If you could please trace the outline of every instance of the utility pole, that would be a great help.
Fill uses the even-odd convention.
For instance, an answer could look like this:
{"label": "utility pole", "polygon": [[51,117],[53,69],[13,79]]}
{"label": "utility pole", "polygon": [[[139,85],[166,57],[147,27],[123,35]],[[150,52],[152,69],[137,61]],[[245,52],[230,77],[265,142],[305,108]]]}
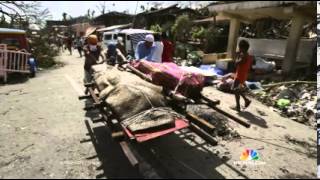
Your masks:
{"label": "utility pole", "polygon": [[134,25],[136,17],[137,13],[136,15],[138,5],[139,3],[139,1],[137,1],[136,7],[133,20],[132,25],[133,28],[134,26]]}

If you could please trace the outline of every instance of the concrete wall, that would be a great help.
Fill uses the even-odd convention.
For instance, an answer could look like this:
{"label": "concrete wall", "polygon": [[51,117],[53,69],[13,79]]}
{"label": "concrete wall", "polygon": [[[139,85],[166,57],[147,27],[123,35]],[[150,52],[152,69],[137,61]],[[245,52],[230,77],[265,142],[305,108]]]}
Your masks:
{"label": "concrete wall", "polygon": [[[250,47],[249,51],[252,55],[259,56],[263,57],[266,54],[273,54],[277,56],[284,57],[285,53],[286,44],[287,42],[286,40],[270,39],[255,39],[240,37],[239,39],[238,37],[238,42],[242,39],[246,39],[250,43]],[[301,39],[299,46],[299,49],[297,57],[297,62],[303,62],[310,63],[314,52],[313,51],[316,44],[316,39]]]}

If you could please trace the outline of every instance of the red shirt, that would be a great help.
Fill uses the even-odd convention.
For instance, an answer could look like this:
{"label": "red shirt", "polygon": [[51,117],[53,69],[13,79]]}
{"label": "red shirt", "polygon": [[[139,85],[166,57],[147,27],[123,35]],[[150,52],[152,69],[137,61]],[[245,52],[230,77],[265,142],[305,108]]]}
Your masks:
{"label": "red shirt", "polygon": [[162,58],[162,62],[173,62],[173,54],[174,48],[172,42],[171,42],[168,40],[162,40],[163,46],[164,44]]}
{"label": "red shirt", "polygon": [[246,57],[244,57],[243,61],[238,64],[236,68],[236,70],[235,79],[240,81],[241,84],[244,84],[247,79],[248,75],[249,72],[253,61],[253,57],[250,55],[246,55]]}

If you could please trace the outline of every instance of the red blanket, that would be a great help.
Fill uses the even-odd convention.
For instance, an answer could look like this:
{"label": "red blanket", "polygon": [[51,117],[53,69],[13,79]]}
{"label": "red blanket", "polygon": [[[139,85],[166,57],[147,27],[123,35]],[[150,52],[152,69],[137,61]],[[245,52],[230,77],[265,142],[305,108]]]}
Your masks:
{"label": "red blanket", "polygon": [[174,63],[155,63],[142,60],[143,61],[135,61],[131,62],[131,65],[143,73],[151,77],[153,83],[164,87],[170,90],[176,91],[187,97],[194,98],[198,98],[203,88],[205,79],[202,75],[194,73],[188,72],[180,68]]}

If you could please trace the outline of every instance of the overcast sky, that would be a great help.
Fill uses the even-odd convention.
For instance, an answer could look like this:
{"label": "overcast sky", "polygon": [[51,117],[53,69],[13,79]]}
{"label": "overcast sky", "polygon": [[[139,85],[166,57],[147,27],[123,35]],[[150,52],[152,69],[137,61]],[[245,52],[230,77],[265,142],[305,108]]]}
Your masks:
{"label": "overcast sky", "polygon": [[[97,7],[99,4],[103,4],[103,1],[42,1],[41,4],[43,8],[48,8],[52,16],[53,21],[54,20],[61,20],[62,18],[62,13],[65,12],[73,17],[77,17],[86,14],[88,9],[95,10],[95,16],[99,15],[101,14],[98,9]],[[136,9],[137,3],[137,1],[105,1],[107,12],[110,11],[115,11],[122,12],[128,10],[130,14],[134,14]],[[138,4],[137,13],[141,12],[141,10],[140,6],[143,5],[146,7],[149,5],[150,7],[153,2],[160,2],[158,1],[138,1]],[[176,1],[162,1],[164,5],[164,6],[168,6],[176,3],[174,2]]]}

